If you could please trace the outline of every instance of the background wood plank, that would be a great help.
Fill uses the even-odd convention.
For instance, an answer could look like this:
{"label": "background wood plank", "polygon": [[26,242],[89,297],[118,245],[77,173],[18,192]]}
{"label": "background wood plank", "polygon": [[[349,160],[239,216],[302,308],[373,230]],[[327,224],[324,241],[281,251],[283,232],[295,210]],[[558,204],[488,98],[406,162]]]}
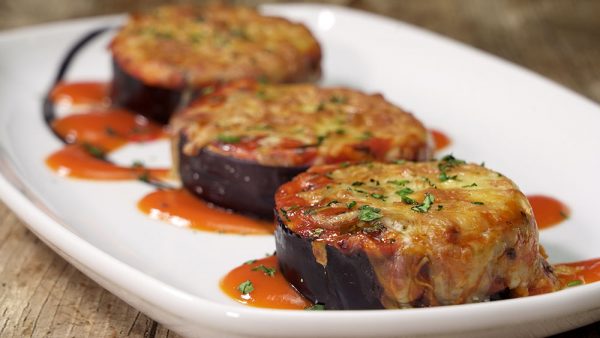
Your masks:
{"label": "background wood plank", "polygon": [[[388,1],[366,0],[334,0],[325,2],[351,6],[399,19],[450,37],[514,62],[552,79],[600,103],[600,0],[499,0],[495,1],[473,0],[420,0]],[[24,227],[4,205],[0,204],[0,336],[71,337],[123,336],[178,337],[97,285],[53,252]],[[150,7],[161,3],[182,1],[135,0],[96,0],[92,1],[66,0],[49,1],[25,0],[0,0],[0,30],[54,20],[114,13]],[[561,337],[600,337],[600,322],[556,336]],[[255,4],[260,1],[233,1],[245,4]]]}

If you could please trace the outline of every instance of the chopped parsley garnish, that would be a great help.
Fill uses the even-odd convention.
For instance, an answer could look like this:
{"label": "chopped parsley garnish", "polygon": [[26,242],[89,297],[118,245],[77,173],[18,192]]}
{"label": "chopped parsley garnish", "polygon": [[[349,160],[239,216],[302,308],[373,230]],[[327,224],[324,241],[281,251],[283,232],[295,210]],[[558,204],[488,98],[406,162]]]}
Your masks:
{"label": "chopped parsley garnish", "polygon": [[387,198],[383,195],[378,193],[371,193],[370,196],[377,199],[384,200]]}
{"label": "chopped parsley garnish", "polygon": [[249,265],[254,263],[258,260],[255,259],[251,259],[253,260],[249,260],[243,263],[245,265]]}
{"label": "chopped parsley garnish", "polygon": [[368,131],[365,131],[359,138],[359,140],[366,141],[364,140],[368,140],[373,136],[372,132]]}
{"label": "chopped parsley garnish", "polygon": [[280,208],[281,213],[282,213],[286,220],[287,221],[288,221],[289,223],[290,219],[287,212],[284,208]]}
{"label": "chopped parsley garnish", "polygon": [[303,215],[312,215],[316,213],[316,211],[312,208],[308,208],[303,211]]}
{"label": "chopped parsley garnish", "polygon": [[396,194],[401,196],[406,195],[412,194],[414,191],[410,188],[406,187],[402,189],[395,192]]}
{"label": "chopped parsley garnish", "polygon": [[139,160],[135,160],[134,162],[133,160],[132,167],[135,168],[144,168],[145,166],[143,162]]}
{"label": "chopped parsley garnish", "polygon": [[423,203],[412,207],[411,210],[422,213],[424,213],[428,211],[435,200],[433,195],[426,193],[425,196]]}
{"label": "chopped parsley garnish", "polygon": [[116,136],[117,134],[115,130],[111,127],[110,126],[105,128],[105,133],[110,136]]}
{"label": "chopped parsley garnish", "polygon": [[341,168],[346,168],[350,166],[350,163],[348,162],[342,162],[340,165]]}
{"label": "chopped parsley garnish", "polygon": [[104,156],[104,151],[101,149],[93,145],[88,143],[84,143],[83,146],[84,150],[88,153],[94,157],[99,158],[103,158]]}
{"label": "chopped parsley garnish", "polygon": [[441,211],[443,209],[443,205],[439,204],[438,203],[437,210],[437,211]]}
{"label": "chopped parsley garnish", "polygon": [[408,182],[409,184],[409,180],[391,180],[386,182],[392,184],[396,185],[403,186],[407,184]]}
{"label": "chopped parsley garnish", "polygon": [[325,230],[321,228],[317,228],[315,229],[309,230],[309,233],[310,237],[314,238],[318,238],[324,231]]}
{"label": "chopped parsley garnish", "polygon": [[462,186],[462,188],[466,188],[479,186],[475,183],[471,183],[473,184],[467,185]]}
{"label": "chopped parsley garnish", "polygon": [[266,275],[270,277],[274,277],[276,270],[277,269],[273,268],[267,267],[261,264],[251,269],[253,271],[260,271],[264,273]]}
{"label": "chopped parsley garnish", "polygon": [[236,136],[228,135],[221,134],[217,136],[218,141],[225,143],[236,143],[240,142],[241,138],[238,136]]}
{"label": "chopped parsley garnish", "polygon": [[148,171],[144,171],[143,173],[139,174],[137,178],[138,180],[143,182],[148,183],[150,182],[150,176]]}
{"label": "chopped parsley garnish", "polygon": [[406,160],[402,159],[398,159],[400,160],[396,160],[392,163],[397,164],[402,164],[406,163]]}
{"label": "chopped parsley garnish", "polygon": [[336,200],[333,200],[326,204],[327,207],[329,207],[335,204],[340,203]]}
{"label": "chopped parsley garnish", "polygon": [[456,180],[458,175],[450,176],[447,173],[447,171],[459,165],[465,164],[466,162],[462,160],[456,159],[452,154],[444,156],[438,165],[438,168],[440,172],[439,179],[442,183],[448,180]]}
{"label": "chopped parsley garnish", "polygon": [[571,280],[573,281],[569,281],[566,285],[566,287],[572,287],[580,285],[581,285],[584,283],[580,280]]}
{"label": "chopped parsley garnish", "polygon": [[344,96],[332,95],[329,100],[332,103],[338,104],[342,104],[347,102],[347,98]]}
{"label": "chopped parsley garnish", "polygon": [[402,202],[406,204],[413,205],[418,203],[413,199],[407,196],[403,195],[401,197]]}
{"label": "chopped parsley garnish", "polygon": [[318,135],[317,138],[317,146],[321,145],[328,136],[329,135]]}
{"label": "chopped parsley garnish", "polygon": [[321,304],[315,304],[310,306],[309,306],[304,309],[304,310],[311,311],[320,311],[325,310],[325,305]]}
{"label": "chopped parsley garnish", "polygon": [[376,222],[371,226],[362,228],[362,231],[367,234],[371,233],[378,232],[382,231],[384,229],[384,225],[380,222]]}
{"label": "chopped parsley garnish", "polygon": [[353,186],[360,186],[364,185],[364,182],[356,181],[351,184]]}
{"label": "chopped parsley garnish", "polygon": [[341,128],[339,128],[334,132],[339,135],[344,135],[346,133],[345,129]]}
{"label": "chopped parsley garnish", "polygon": [[357,202],[355,201],[351,201],[351,202],[347,204],[347,208],[350,209],[352,209],[355,205],[356,207]]}
{"label": "chopped parsley garnish", "polygon": [[354,189],[354,191],[360,193],[364,194],[368,194],[369,193],[363,190],[358,189]]}
{"label": "chopped parsley garnish", "polygon": [[479,201],[475,201],[470,203],[473,203],[471,204],[478,205],[484,205],[484,203]]}
{"label": "chopped parsley garnish", "polygon": [[247,280],[238,285],[237,289],[244,295],[248,294],[254,290],[254,287],[251,281],[249,280]]}
{"label": "chopped parsley garnish", "polygon": [[427,177],[423,177],[423,179],[429,186],[434,188],[437,189],[437,186]]}
{"label": "chopped parsley garnish", "polygon": [[364,205],[359,208],[360,212],[359,216],[359,220],[363,221],[368,222],[381,218],[382,216],[380,213],[381,210],[376,208],[371,207],[367,205]]}

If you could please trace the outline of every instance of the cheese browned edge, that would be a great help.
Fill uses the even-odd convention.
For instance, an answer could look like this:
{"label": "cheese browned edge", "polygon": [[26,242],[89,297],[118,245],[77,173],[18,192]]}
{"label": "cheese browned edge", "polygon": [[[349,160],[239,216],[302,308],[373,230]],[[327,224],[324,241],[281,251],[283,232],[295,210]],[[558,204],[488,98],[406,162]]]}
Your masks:
{"label": "cheese browned edge", "polygon": [[347,88],[321,88],[311,84],[270,85],[252,81],[237,81],[199,99],[174,117],[171,125],[175,136],[184,135],[187,141],[182,150],[188,156],[192,156],[205,147],[211,151],[240,159],[254,161],[262,165],[286,167],[367,160],[390,161],[400,159],[425,160],[431,157],[431,148],[427,130],[413,115],[387,101],[379,94],[371,95]]}
{"label": "cheese browned edge", "polygon": [[[536,222],[527,199],[512,181],[498,173],[478,165],[465,163],[450,156],[440,161],[395,164],[367,163],[346,166],[334,165],[314,167],[280,188],[276,195],[276,211],[285,228],[312,244],[312,253],[305,253],[306,259],[316,261],[325,268],[328,263],[327,248],[348,258],[365,252],[382,291],[379,300],[384,308],[401,308],[458,304],[486,301],[500,293],[512,298],[555,291],[559,285],[539,243]],[[293,276],[309,286],[313,272],[304,270],[306,275]],[[278,249],[290,250],[290,243],[278,243]],[[336,297],[369,297],[369,295],[342,295]],[[303,267],[291,267],[295,274]],[[324,276],[329,282],[338,276]],[[319,290],[307,290],[312,294],[319,294]],[[286,255],[298,255],[298,252],[285,252]],[[286,238],[277,234],[277,241]],[[299,289],[307,287],[299,284]]]}
{"label": "cheese browned edge", "polygon": [[176,89],[187,87],[203,87],[243,78],[264,79],[271,82],[294,82],[315,80],[320,77],[321,50],[318,42],[304,25],[281,18],[262,15],[254,9],[214,4],[203,6],[162,6],[148,12],[133,14],[109,45],[115,62],[130,75],[151,86]]}

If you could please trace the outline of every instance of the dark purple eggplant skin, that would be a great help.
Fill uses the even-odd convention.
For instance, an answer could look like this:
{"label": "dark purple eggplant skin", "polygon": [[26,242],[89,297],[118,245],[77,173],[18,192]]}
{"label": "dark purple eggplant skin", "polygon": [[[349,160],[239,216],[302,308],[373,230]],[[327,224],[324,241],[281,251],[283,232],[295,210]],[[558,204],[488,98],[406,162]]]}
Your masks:
{"label": "dark purple eggplant skin", "polygon": [[346,253],[330,245],[326,245],[327,263],[325,267],[317,262],[312,250],[313,239],[303,237],[289,229],[275,210],[277,226],[275,231],[276,251],[281,273],[300,293],[314,303],[324,304],[326,309],[337,310],[356,309],[384,309],[381,299],[383,289],[378,281],[371,264],[365,252],[361,251]]}
{"label": "dark purple eggplant skin", "polygon": [[[128,73],[113,58],[113,77],[110,94],[113,105],[127,109],[140,114],[156,122],[163,124],[167,124],[174,111],[184,104],[184,88],[178,88],[170,89],[145,84],[142,80],[132,76]],[[199,91],[195,91],[192,96],[196,96]]]}
{"label": "dark purple eggplant skin", "polygon": [[229,208],[237,212],[272,220],[272,211],[274,207],[274,195],[278,187],[307,169],[307,167],[286,167],[264,166],[252,161],[243,160],[219,154],[203,148],[196,154],[190,157],[181,150],[186,141],[185,135],[180,135],[179,150],[179,172],[183,186],[189,191],[203,199],[222,207]]}

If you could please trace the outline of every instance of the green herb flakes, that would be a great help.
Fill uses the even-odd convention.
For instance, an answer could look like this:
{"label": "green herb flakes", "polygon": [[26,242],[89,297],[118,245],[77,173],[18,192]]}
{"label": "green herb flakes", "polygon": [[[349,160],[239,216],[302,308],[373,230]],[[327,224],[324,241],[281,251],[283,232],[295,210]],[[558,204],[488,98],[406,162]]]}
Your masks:
{"label": "green herb flakes", "polygon": [[424,213],[428,211],[435,200],[433,195],[426,193],[425,196],[423,203],[412,207],[411,210],[421,213]]}
{"label": "green herb flakes", "polygon": [[566,285],[566,287],[572,287],[580,285],[584,284],[583,283],[583,281],[579,280],[571,280],[573,281],[569,281]]}
{"label": "green herb flakes", "polygon": [[251,259],[253,260],[249,260],[243,263],[245,265],[249,265],[254,263],[258,260],[255,259]]}
{"label": "green herb flakes", "polygon": [[471,204],[478,205],[484,205],[484,203],[479,201],[475,201],[470,203],[473,203]]}
{"label": "green herb flakes", "polygon": [[347,208],[350,209],[352,209],[355,205],[356,207],[357,202],[355,201],[351,201],[351,202],[347,204]]}
{"label": "green herb flakes", "polygon": [[381,218],[382,216],[380,213],[381,210],[376,208],[371,207],[367,205],[364,205],[359,208],[360,212],[359,216],[359,220],[363,221],[368,222]]}
{"label": "green herb flakes", "polygon": [[410,180],[392,180],[388,181],[385,183],[395,184],[393,185],[403,186],[410,182],[408,181]]}
{"label": "green herb flakes", "polygon": [[224,143],[236,143],[240,142],[241,138],[242,137],[237,136],[227,135],[221,134],[217,136],[217,140]]}
{"label": "green herb flakes", "polygon": [[311,311],[321,311],[325,310],[325,305],[321,304],[315,304],[310,306],[309,306],[304,309],[304,310]]}
{"label": "green herb flakes", "polygon": [[254,287],[251,281],[249,280],[247,280],[238,285],[237,289],[244,295],[248,294],[254,290]]}
{"label": "green herb flakes", "polygon": [[324,231],[325,230],[321,228],[317,228],[315,229],[309,230],[309,235],[310,237],[315,239],[320,237],[323,233]]}
{"label": "green herb flakes", "polygon": [[266,275],[270,277],[274,277],[276,270],[275,268],[267,267],[261,264],[251,269],[253,271],[259,271],[263,272]]}

